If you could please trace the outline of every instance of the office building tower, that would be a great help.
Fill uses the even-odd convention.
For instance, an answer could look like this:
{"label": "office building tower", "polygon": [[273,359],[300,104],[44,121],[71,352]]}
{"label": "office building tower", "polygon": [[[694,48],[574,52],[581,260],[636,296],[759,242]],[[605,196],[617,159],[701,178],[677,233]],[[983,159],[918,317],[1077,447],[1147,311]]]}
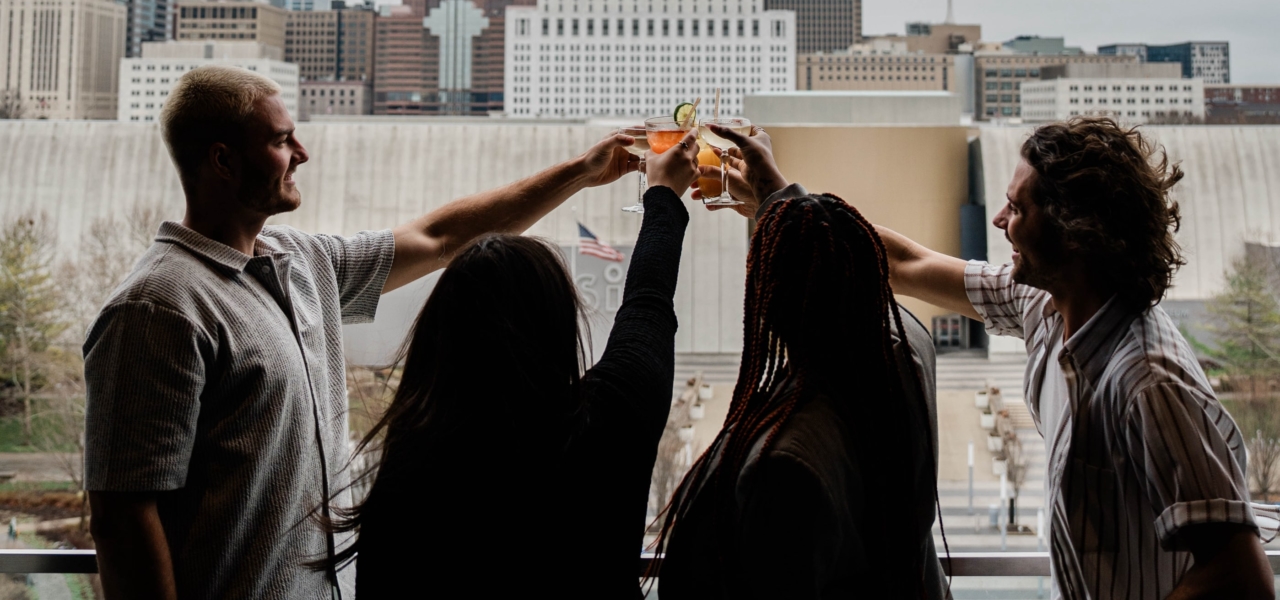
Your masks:
{"label": "office building tower", "polygon": [[141,44],[145,42],[164,41],[173,38],[173,0],[126,0],[127,16],[125,57],[141,57]]}
{"label": "office building tower", "polygon": [[9,100],[17,98],[19,116],[23,118],[68,119],[112,119],[116,112],[118,70],[125,47],[127,7],[111,0],[0,0],[0,94]]}
{"label": "office building tower", "polygon": [[340,5],[331,10],[291,11],[286,16],[284,55],[285,60],[298,65],[303,81],[371,81],[374,67],[374,12],[371,7],[360,5],[350,8]]}
{"label": "office building tower", "polygon": [[205,65],[233,66],[257,72],[275,81],[282,89],[280,96],[293,119],[299,118],[298,107],[299,84],[297,66],[282,61],[281,49],[254,41],[170,41],[143,44],[143,57],[121,59],[119,83],[118,121],[156,122],[171,90],[186,72]]}
{"label": "office building tower", "polygon": [[518,116],[573,118],[608,115],[638,117],[670,114],[676,105],[702,97],[701,114],[709,115],[718,88],[721,115],[741,115],[744,95],[764,91],[792,91],[795,87],[795,15],[792,11],[763,9],[759,0],[735,0],[718,5],[697,0],[680,0],[660,6],[623,4],[619,13],[617,3],[607,0],[588,0],[574,5],[550,0],[539,0],[537,7],[509,7],[506,14],[513,31],[507,38],[506,79],[507,114]]}
{"label": "office building tower", "polygon": [[177,19],[174,39],[182,41],[258,41],[265,45],[283,49],[285,45],[285,29],[287,10],[261,2],[226,0],[204,1],[200,0],[179,0],[176,4]]}
{"label": "office building tower", "polygon": [[1182,79],[1179,66],[1171,64],[1072,64],[1044,67],[1041,71],[1041,81],[1028,81],[1021,86],[1021,118],[1034,122],[1059,121],[1078,116],[1093,116],[1110,117],[1126,123],[1169,122],[1194,122],[1203,119],[1205,110],[1203,81],[1196,79]]}
{"label": "office building tower", "polygon": [[374,114],[486,115],[504,108],[503,88],[505,23],[505,8],[510,5],[532,4],[532,0],[408,0],[402,6],[382,6],[375,22],[377,43],[374,94]]}
{"label": "office building tower", "polygon": [[1202,78],[1206,84],[1230,84],[1230,54],[1228,42],[1186,42],[1172,45],[1125,44],[1115,44],[1100,46],[1098,52],[1102,55],[1132,54],[1140,56],[1144,62],[1167,62],[1181,64],[1183,78]]}
{"label": "office building tower", "polygon": [[[785,10],[795,13],[796,29],[796,52],[802,54],[845,51],[850,45],[863,41],[861,0],[764,0],[763,9],[768,10]],[[713,3],[707,3],[705,9],[727,8],[727,4],[716,7]]]}

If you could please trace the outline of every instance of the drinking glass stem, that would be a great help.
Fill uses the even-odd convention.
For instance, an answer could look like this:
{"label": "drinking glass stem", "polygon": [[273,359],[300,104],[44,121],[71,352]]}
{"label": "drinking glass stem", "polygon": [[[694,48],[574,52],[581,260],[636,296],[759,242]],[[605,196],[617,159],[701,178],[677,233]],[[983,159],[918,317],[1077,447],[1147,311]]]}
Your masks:
{"label": "drinking glass stem", "polygon": [[645,167],[645,162],[643,158],[639,162],[638,180],[639,184],[638,197],[638,203],[642,204],[647,179],[644,171]]}
{"label": "drinking glass stem", "polygon": [[727,187],[727,172],[728,166],[726,157],[727,155],[727,151],[722,151],[720,158],[722,175],[721,180],[721,187],[722,191],[721,198],[730,197]]}

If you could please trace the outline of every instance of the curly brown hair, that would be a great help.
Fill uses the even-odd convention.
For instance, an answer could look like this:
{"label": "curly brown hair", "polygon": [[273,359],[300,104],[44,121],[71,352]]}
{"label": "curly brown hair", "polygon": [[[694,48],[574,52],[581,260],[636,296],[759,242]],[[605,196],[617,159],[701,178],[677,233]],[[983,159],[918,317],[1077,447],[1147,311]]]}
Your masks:
{"label": "curly brown hair", "polygon": [[1081,254],[1100,271],[1104,283],[1116,290],[1121,297],[1145,307],[1159,302],[1171,284],[1173,275],[1186,262],[1174,236],[1181,224],[1179,205],[1169,197],[1169,190],[1185,175],[1177,164],[1170,164],[1166,151],[1134,128],[1123,128],[1110,118],[1074,118],[1069,121],[1040,126],[1022,146],[1021,155],[1036,173],[1031,193],[1036,204],[1043,209],[1071,252]]}

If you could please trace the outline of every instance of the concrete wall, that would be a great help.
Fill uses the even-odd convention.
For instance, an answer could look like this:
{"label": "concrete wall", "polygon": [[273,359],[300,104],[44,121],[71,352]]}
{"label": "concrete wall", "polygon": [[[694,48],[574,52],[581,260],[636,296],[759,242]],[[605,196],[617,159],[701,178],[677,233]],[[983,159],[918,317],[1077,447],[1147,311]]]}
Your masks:
{"label": "concrete wall", "polygon": [[962,104],[958,94],[940,91],[806,91],[798,92],[752,94],[745,97],[745,115],[755,123],[835,125],[886,125],[913,126],[917,125],[954,126],[959,124]]}
{"label": "concrete wall", "polygon": [[[1246,241],[1280,244],[1280,126],[1152,126],[1142,129],[1165,147],[1172,161],[1179,162],[1186,175],[1172,192],[1181,207],[1183,219],[1178,238],[1189,263],[1177,273],[1167,299],[1181,301],[1204,300],[1219,292],[1224,284],[1224,272],[1244,251]],[[1019,127],[985,127],[980,129],[987,217],[989,222],[1005,203],[1005,193],[1019,158],[1019,148],[1032,129]],[[1011,248],[1002,233],[988,222],[988,258],[993,263],[1011,261]],[[1021,351],[1021,342],[1008,338],[992,338],[992,351]]]}
{"label": "concrete wall", "polygon": [[[518,179],[555,162],[571,158],[605,135],[610,127],[576,124],[492,124],[485,121],[424,122],[389,119],[298,124],[298,135],[312,158],[296,172],[304,200],[300,210],[272,219],[307,231],[345,234],[397,225],[458,197]],[[112,122],[0,121],[0,218],[34,210],[46,212],[54,223],[63,257],[73,256],[94,220],[107,216],[125,217],[133,204],[162,205],[170,218],[180,218],[184,206],[176,175],[154,125]],[[968,194],[966,129],[958,127],[805,127],[768,125],[782,169],[792,180],[802,182],[815,192],[831,192],[857,205],[870,220],[892,227],[939,250],[960,254],[959,209]],[[730,211],[710,212],[690,203],[692,219],[685,242],[675,304],[680,324],[676,347],[682,353],[738,354],[741,350],[742,298],[748,237],[747,222]],[[579,193],[529,231],[568,248],[577,242],[576,220],[629,255],[642,220],[619,209],[636,201],[637,183],[633,174],[613,185]],[[389,357],[426,298],[432,279],[385,296],[375,324],[350,327],[347,340],[353,359],[374,364]],[[605,301],[593,324],[597,353],[602,349],[612,312]],[[593,257],[579,261],[579,275],[603,270]],[[926,322],[938,310],[905,301]]]}

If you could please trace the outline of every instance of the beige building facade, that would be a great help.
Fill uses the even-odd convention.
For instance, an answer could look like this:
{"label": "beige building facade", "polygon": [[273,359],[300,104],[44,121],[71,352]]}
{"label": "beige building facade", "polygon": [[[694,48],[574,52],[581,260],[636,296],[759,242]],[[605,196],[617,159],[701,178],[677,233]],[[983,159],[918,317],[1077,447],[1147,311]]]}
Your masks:
{"label": "beige building facade", "polygon": [[[955,56],[946,54],[906,53],[903,43],[887,44],[880,42],[876,44],[858,44],[843,53],[797,55],[797,89],[811,91],[879,91],[883,90],[904,91],[952,91],[957,89],[956,80]],[[876,46],[886,46],[882,50]]]}
{"label": "beige building facade", "polygon": [[299,120],[308,121],[314,116],[351,116],[372,114],[372,83],[360,81],[304,81],[299,85],[300,95],[298,102]]}
{"label": "beige building facade", "polygon": [[0,95],[19,98],[19,117],[51,119],[115,119],[119,65],[124,52],[127,8],[111,0],[0,0]]}
{"label": "beige building facade", "polygon": [[1021,117],[1021,86],[1024,81],[1040,81],[1042,68],[1074,64],[1104,65],[1109,64],[1137,64],[1140,60],[1135,56],[1063,55],[1047,55],[1017,54],[1005,51],[996,53],[977,52],[974,59],[975,95],[975,118],[982,120],[1002,119]]}
{"label": "beige building facade", "polygon": [[283,49],[285,45],[285,27],[288,11],[266,3],[246,1],[199,1],[187,0],[177,3],[176,14],[175,38],[180,41],[257,41],[267,45]]}
{"label": "beige building facade", "polygon": [[157,122],[169,94],[180,78],[188,71],[206,65],[234,66],[259,73],[276,82],[281,88],[281,97],[291,116],[298,119],[298,66],[280,61],[282,51],[278,48],[256,42],[170,41],[166,42],[146,42],[142,44],[142,57],[123,59],[120,63],[119,96],[117,120],[136,122]]}

